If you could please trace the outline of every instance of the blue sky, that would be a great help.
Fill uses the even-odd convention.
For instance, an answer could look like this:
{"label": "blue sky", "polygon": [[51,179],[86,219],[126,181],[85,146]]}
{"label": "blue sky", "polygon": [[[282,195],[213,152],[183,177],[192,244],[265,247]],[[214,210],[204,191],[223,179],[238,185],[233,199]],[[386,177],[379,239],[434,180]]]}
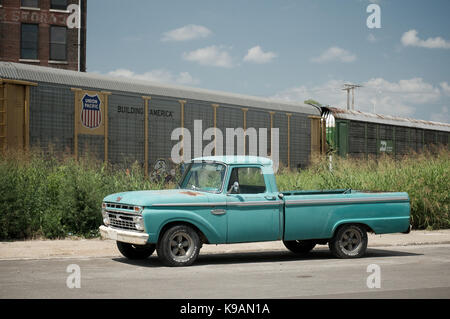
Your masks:
{"label": "blue sky", "polygon": [[[302,101],[312,98],[324,104],[339,107],[346,107],[346,93],[341,89],[345,83],[357,83],[364,86],[356,91],[356,109],[364,111],[450,123],[450,4],[448,0],[419,1],[415,0],[378,1],[358,0],[270,0],[236,0],[222,1],[210,0],[188,1],[168,0],[164,1],[134,0],[92,0],[88,2],[87,72],[96,72],[113,76],[130,77],[203,88],[294,101]],[[366,22],[371,13],[365,10],[372,2],[380,7],[381,28],[369,29]]]}

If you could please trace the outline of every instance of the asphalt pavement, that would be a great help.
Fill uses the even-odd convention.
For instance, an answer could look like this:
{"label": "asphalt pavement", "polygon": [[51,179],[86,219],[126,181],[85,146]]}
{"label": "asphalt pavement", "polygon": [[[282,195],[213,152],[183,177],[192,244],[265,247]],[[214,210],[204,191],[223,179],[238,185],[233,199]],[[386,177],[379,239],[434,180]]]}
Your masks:
{"label": "asphalt pavement", "polygon": [[271,249],[260,251],[225,252],[217,253],[203,253],[192,267],[176,268],[163,267],[155,254],[146,260],[138,261],[131,261],[119,256],[103,257],[59,257],[39,259],[0,259],[0,298],[154,298],[173,299],[198,298],[202,299],[297,298],[450,298],[450,244],[428,244],[403,246],[369,247],[366,257],[358,259],[344,260],[334,258],[325,246],[319,246],[306,257],[299,257],[285,250]]}

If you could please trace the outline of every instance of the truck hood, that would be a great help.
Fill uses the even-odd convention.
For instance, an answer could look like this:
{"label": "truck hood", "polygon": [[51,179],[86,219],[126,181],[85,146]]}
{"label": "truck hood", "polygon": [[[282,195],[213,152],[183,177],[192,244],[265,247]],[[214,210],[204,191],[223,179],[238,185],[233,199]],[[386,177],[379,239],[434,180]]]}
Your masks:
{"label": "truck hood", "polygon": [[139,191],[135,191],[112,194],[104,198],[104,202],[116,203],[147,207],[155,204],[190,203],[203,203],[209,201],[208,193],[184,189],[174,189],[172,190],[159,190]]}

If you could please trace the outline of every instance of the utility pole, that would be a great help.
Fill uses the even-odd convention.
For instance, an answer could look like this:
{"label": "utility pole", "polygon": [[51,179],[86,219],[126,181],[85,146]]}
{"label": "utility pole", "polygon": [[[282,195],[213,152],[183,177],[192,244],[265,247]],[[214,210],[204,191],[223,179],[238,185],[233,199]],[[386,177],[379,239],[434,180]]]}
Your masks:
{"label": "utility pole", "polygon": [[344,84],[344,88],[341,90],[346,91],[347,91],[347,110],[350,110],[350,90],[352,93],[352,110],[354,110],[355,100],[355,88],[363,87],[361,85],[355,84]]}

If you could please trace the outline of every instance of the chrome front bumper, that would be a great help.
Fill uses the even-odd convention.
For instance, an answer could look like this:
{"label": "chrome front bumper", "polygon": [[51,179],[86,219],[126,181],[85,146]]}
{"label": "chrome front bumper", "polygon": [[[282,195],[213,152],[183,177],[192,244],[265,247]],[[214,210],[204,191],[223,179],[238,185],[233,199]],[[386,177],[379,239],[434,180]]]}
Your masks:
{"label": "chrome front bumper", "polygon": [[138,245],[146,245],[149,238],[149,235],[145,233],[115,229],[103,225],[99,227],[100,234],[103,239],[110,239],[122,242]]}

